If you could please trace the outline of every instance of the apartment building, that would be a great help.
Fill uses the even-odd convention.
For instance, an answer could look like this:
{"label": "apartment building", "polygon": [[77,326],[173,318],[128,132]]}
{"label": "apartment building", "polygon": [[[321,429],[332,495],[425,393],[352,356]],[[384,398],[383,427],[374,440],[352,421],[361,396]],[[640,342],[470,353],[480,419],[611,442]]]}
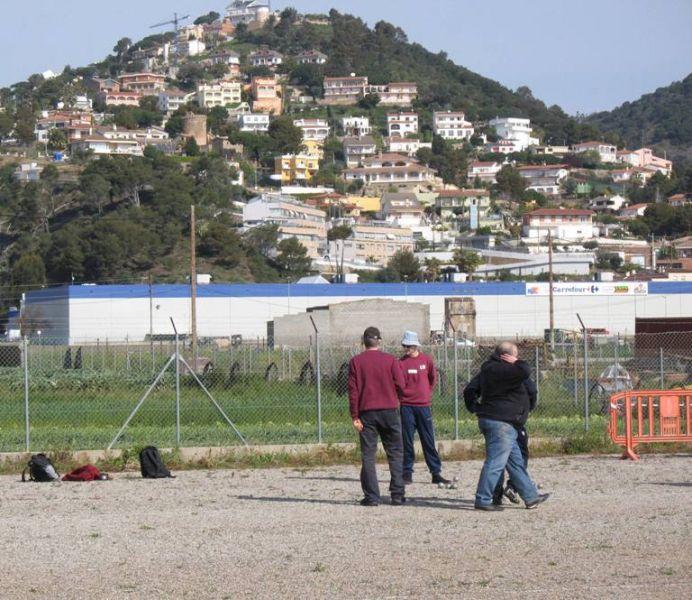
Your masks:
{"label": "apartment building", "polygon": [[251,90],[253,99],[252,106],[253,112],[261,112],[272,113],[276,115],[281,115],[283,108],[281,87],[275,77],[253,77],[251,83]]}
{"label": "apartment building", "polygon": [[377,147],[374,139],[369,136],[362,136],[360,137],[346,137],[343,142],[344,152],[347,168],[360,166],[363,160],[375,155],[377,152]]}
{"label": "apartment building", "polygon": [[303,153],[299,154],[286,154],[275,158],[275,177],[285,185],[293,183],[297,183],[304,184],[310,181],[319,170],[319,157],[314,154]]}
{"label": "apartment building", "polygon": [[469,140],[474,134],[474,128],[471,122],[465,120],[465,112],[444,111],[446,112],[433,112],[433,132],[447,140]]}
{"label": "apartment building", "polygon": [[215,83],[198,84],[195,98],[199,106],[203,108],[212,108],[216,106],[221,106],[223,107],[236,105],[240,103],[242,99],[241,94],[241,83],[236,81],[220,81]]}
{"label": "apartment building", "polygon": [[270,119],[269,114],[263,113],[245,113],[238,115],[238,123],[241,131],[262,132],[267,132],[269,127]]}
{"label": "apartment building", "polygon": [[125,90],[139,92],[145,95],[152,95],[157,96],[159,92],[164,90],[166,86],[164,75],[147,72],[141,73],[128,73],[120,75],[118,78],[121,90]]}
{"label": "apartment building", "polygon": [[523,218],[522,235],[531,240],[545,240],[549,234],[555,242],[569,241],[567,242],[578,241],[594,237],[593,211],[584,209],[563,209],[541,208],[525,214]]}
{"label": "apartment building", "polygon": [[[396,252],[406,250],[412,251],[414,247],[413,232],[408,228],[397,227],[385,222],[373,221],[366,224],[355,224],[349,223],[353,232],[351,237],[343,241],[344,261],[353,264],[365,264],[385,266]],[[329,256],[341,256],[341,241],[337,251],[336,242],[329,242]]]}

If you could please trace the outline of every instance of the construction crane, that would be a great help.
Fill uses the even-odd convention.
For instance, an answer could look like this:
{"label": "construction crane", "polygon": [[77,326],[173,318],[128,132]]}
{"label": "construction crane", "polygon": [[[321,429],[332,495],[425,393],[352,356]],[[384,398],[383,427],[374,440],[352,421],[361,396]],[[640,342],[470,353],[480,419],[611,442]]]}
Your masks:
{"label": "construction crane", "polygon": [[190,15],[186,15],[178,18],[178,14],[174,12],[174,17],[172,20],[166,21],[150,26],[150,28],[154,28],[161,27],[166,25],[173,24],[177,34],[179,27],[179,22],[190,18]]}

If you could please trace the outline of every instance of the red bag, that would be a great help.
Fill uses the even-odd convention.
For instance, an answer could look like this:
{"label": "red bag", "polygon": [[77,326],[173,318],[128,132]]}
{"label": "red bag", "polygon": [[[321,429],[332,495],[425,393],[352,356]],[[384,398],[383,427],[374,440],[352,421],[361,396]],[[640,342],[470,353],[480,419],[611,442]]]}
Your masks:
{"label": "red bag", "polygon": [[90,464],[88,464],[77,468],[63,476],[63,481],[90,481],[102,479],[102,474],[98,468]]}

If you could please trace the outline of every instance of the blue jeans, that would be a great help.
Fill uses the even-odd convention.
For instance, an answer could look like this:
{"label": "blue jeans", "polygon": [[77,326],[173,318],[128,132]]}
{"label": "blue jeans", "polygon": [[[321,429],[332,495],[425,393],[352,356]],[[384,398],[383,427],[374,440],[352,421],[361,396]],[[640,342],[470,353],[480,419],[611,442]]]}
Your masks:
{"label": "blue jeans", "polygon": [[400,409],[402,422],[404,455],[403,466],[404,475],[411,475],[414,469],[415,457],[414,438],[416,430],[418,432],[426,464],[431,474],[435,475],[441,473],[441,461],[435,445],[435,440],[432,413],[430,406],[420,406],[402,405]]}
{"label": "blue jeans", "polygon": [[492,503],[493,492],[506,468],[513,483],[520,497],[527,503],[536,500],[539,496],[538,491],[528,475],[517,439],[517,429],[509,423],[480,417],[479,422],[479,427],[485,438],[486,452],[486,458],[480,476],[476,492],[475,501],[476,505],[488,505]]}

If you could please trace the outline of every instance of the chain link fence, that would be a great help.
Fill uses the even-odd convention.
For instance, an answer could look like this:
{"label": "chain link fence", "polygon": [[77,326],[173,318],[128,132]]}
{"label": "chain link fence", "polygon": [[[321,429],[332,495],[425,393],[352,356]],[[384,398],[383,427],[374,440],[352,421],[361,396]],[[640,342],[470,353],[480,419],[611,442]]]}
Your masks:
{"label": "chain link fence", "polygon": [[[35,337],[0,345],[0,451],[101,449],[143,446],[221,446],[355,441],[348,412],[347,386],[348,360],[362,349],[358,345],[323,343],[316,332],[300,347],[272,347],[263,339],[235,344],[229,339],[201,339],[194,357],[188,339],[139,343],[63,345]],[[588,430],[606,430],[610,393],[627,389],[665,389],[692,385],[692,333],[645,334],[628,337],[559,332],[552,340],[517,340],[521,357],[530,362],[539,392],[539,403],[528,424],[532,437],[550,438],[577,436]],[[440,377],[432,400],[437,439],[466,439],[479,437],[475,418],[464,410],[463,387],[478,370],[499,340],[471,339],[454,334],[422,347],[435,360]],[[402,348],[389,343],[382,349],[398,355]]]}

